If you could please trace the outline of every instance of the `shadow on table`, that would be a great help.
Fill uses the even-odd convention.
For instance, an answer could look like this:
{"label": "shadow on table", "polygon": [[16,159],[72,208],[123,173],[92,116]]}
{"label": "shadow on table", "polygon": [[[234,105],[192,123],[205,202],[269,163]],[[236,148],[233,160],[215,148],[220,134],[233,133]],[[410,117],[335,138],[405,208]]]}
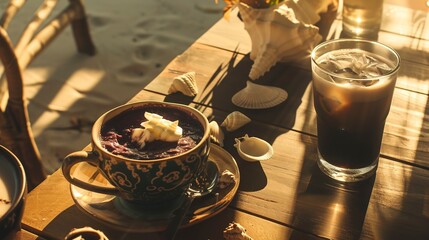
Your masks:
{"label": "shadow on table", "polygon": [[[313,169],[311,179],[305,191],[297,196],[294,214],[293,226],[297,229],[305,229],[305,231],[309,231],[313,234],[331,239],[359,239],[362,229],[375,179],[375,176],[358,183],[344,184],[336,181],[324,175],[316,165]],[[316,213],[314,205],[323,206],[318,208]],[[295,239],[295,232],[293,232],[290,239]]]}
{"label": "shadow on table", "polygon": [[[250,163],[245,161],[240,158],[234,146],[236,138],[243,137],[246,133],[250,136],[257,136],[271,143],[275,140],[271,132],[267,132],[261,137],[258,130],[262,123],[253,121],[257,117],[261,118],[260,111],[266,112],[271,110],[247,110],[238,108],[232,105],[230,101],[234,93],[244,86],[245,80],[236,80],[242,78],[237,75],[232,73],[237,70],[233,65],[235,63],[238,52],[234,52],[229,62],[224,66],[221,65],[213,74],[206,85],[215,84],[214,90],[208,92],[209,87],[201,89],[202,95],[202,105],[193,106],[204,113],[208,105],[222,106],[226,109],[233,109],[242,112],[252,119],[252,122],[243,127],[231,132],[229,132],[222,128],[224,134],[223,147],[226,150],[234,157],[239,167],[246,174],[241,174],[240,186],[240,190],[247,191],[256,191],[264,188],[267,183],[267,178],[260,163],[256,162]],[[193,98],[180,94],[170,94],[165,97],[164,101],[178,103],[188,105],[192,104]],[[220,125],[229,113],[214,108],[213,111],[208,118],[209,122],[215,121]],[[250,66],[250,59],[238,63],[238,72]]]}
{"label": "shadow on table", "polygon": [[[65,237],[73,228],[79,228],[83,227],[88,226],[101,231],[110,239],[114,239],[118,240],[125,239],[160,239],[161,233],[141,234],[130,233],[125,229],[122,231],[117,231],[110,226],[103,223],[98,219],[93,218],[87,215],[81,211],[74,205],[73,205],[62,212],[49,223],[43,230],[44,233],[56,233],[55,236],[61,235]],[[49,239],[56,239],[51,236],[45,236]]]}
{"label": "shadow on table", "polygon": [[[229,62],[220,65],[218,69],[214,71],[211,79],[208,84],[216,85],[208,92],[203,91],[201,102],[205,105],[218,106],[222,106],[222,109],[228,109],[230,112],[225,112],[215,109],[213,119],[220,124],[228,114],[233,111],[239,111],[249,117],[253,121],[243,127],[233,132],[224,131],[225,137],[224,148],[230,152],[236,159],[240,169],[247,173],[241,175],[242,179],[240,186],[240,190],[247,191],[256,191],[264,188],[267,183],[267,178],[260,163],[250,163],[246,162],[239,157],[234,146],[234,139],[242,137],[246,134],[263,139],[272,145],[277,137],[287,132],[294,127],[296,118],[297,110],[302,102],[302,98],[311,80],[311,73],[305,69],[280,63],[276,64],[273,68],[254,83],[258,84],[277,87],[286,90],[289,94],[288,99],[284,102],[271,108],[263,109],[248,109],[239,107],[233,104],[231,100],[234,95],[241,90],[246,87],[246,83],[249,79],[248,74],[253,63],[247,55],[238,60],[237,56],[238,52],[232,52]],[[267,125],[271,126],[267,130]],[[264,132],[260,130],[264,128]]]}
{"label": "shadow on table", "polygon": [[[163,240],[163,232],[143,233],[130,232],[125,229],[119,230],[112,228],[112,226],[104,224],[98,219],[92,218],[81,211],[74,205],[73,205],[61,213],[46,226],[43,230],[44,233],[55,233],[56,236],[65,236],[74,228],[79,228],[88,226],[101,231],[110,239],[119,240]],[[222,233],[224,228],[226,228],[230,222],[234,221],[234,215],[232,211],[224,210],[215,216],[194,225],[181,229],[178,233],[175,239],[177,240],[184,239],[182,240],[189,239],[189,236],[192,236],[192,239],[223,239]],[[55,239],[57,238],[47,235],[49,236],[42,236],[48,239]],[[216,229],[212,228],[216,225]]]}

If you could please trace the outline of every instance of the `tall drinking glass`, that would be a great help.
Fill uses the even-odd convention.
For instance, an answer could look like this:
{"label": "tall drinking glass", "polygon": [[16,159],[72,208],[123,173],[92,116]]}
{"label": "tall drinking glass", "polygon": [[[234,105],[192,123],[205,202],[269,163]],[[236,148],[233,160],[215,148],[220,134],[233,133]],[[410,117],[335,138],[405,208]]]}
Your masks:
{"label": "tall drinking glass", "polygon": [[321,43],[312,51],[311,60],[313,79],[314,105],[317,115],[318,153],[318,166],[324,173],[334,179],[345,182],[356,182],[370,177],[376,172],[385,122],[389,112],[400,62],[400,56],[395,50],[378,42],[354,39],[339,39]]}
{"label": "tall drinking glass", "polygon": [[383,9],[383,0],[343,0],[343,10],[342,14],[343,20],[343,32],[348,36],[354,37],[363,38],[375,35],[379,30],[380,28]]}

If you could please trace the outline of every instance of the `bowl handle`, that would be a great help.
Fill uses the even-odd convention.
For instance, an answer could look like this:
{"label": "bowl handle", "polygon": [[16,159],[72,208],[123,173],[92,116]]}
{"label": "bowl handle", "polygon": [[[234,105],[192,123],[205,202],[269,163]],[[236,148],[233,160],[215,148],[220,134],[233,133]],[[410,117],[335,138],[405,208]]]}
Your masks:
{"label": "bowl handle", "polygon": [[62,165],[62,170],[63,174],[67,181],[76,186],[87,190],[104,194],[115,195],[119,195],[119,190],[113,187],[106,187],[95,185],[79,179],[72,177],[71,172],[72,167],[77,164],[81,162],[87,162],[94,165],[98,166],[98,153],[94,151],[78,151],[72,153],[65,157],[64,161]]}

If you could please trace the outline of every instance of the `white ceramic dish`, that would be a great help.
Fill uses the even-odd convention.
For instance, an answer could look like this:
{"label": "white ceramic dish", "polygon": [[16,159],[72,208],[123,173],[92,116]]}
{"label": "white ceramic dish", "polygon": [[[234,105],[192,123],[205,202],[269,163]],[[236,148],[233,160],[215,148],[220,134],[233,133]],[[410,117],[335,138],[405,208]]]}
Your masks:
{"label": "white ceramic dish", "polygon": [[253,162],[260,161],[264,161],[269,159],[273,156],[274,152],[273,147],[269,143],[262,139],[255,137],[250,137],[246,134],[245,136],[240,138],[236,138],[234,146],[235,146],[240,157],[247,161]]}

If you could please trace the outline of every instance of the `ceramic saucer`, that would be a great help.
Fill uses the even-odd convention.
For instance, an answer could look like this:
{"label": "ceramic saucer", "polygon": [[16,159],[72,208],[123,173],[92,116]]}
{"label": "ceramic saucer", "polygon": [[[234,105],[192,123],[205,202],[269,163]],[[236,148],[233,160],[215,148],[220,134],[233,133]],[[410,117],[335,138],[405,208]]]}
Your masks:
{"label": "ceramic saucer", "polygon": [[[115,196],[97,193],[85,190],[81,188],[71,185],[71,195],[77,207],[86,213],[98,220],[122,231],[149,232],[163,231],[166,227],[173,216],[175,210],[179,208],[183,200],[182,198],[164,205],[154,206],[149,207],[144,205],[133,204]],[[240,175],[238,167],[233,157],[227,151],[216,145],[211,144],[209,160],[217,164],[220,174],[227,169],[234,174],[236,178],[236,182],[223,189],[215,188],[211,194],[194,200],[188,213],[185,218],[181,227],[189,226],[209,218],[224,210],[232,200],[237,191],[240,180]],[[87,163],[80,163],[74,172],[73,176],[83,180],[91,181],[92,183],[106,186],[110,184],[97,172],[97,168]]]}

